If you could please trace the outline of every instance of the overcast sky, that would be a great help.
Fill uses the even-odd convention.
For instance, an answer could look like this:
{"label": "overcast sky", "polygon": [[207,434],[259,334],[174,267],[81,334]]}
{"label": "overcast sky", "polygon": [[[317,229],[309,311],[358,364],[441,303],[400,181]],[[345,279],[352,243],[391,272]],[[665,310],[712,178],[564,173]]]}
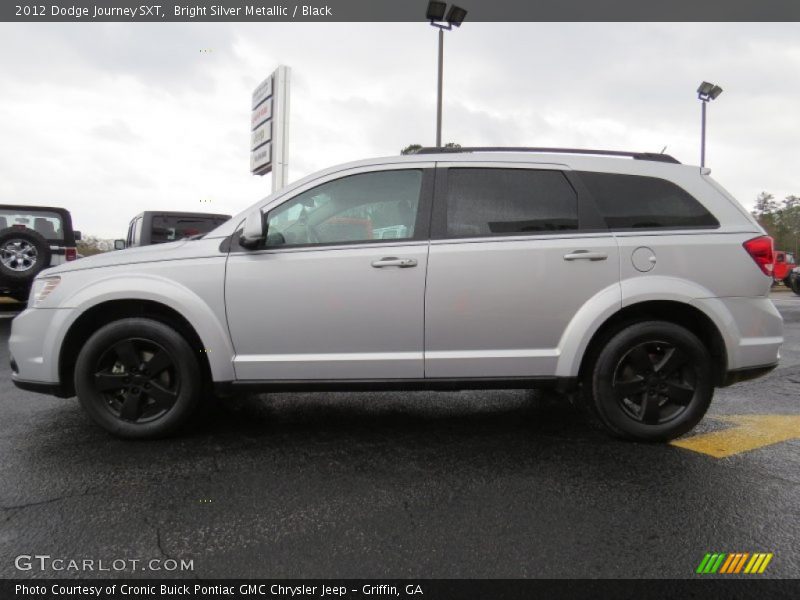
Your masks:
{"label": "overcast sky", "polygon": [[[292,67],[290,147],[290,181],[342,161],[396,154],[409,143],[434,144],[435,127],[436,34],[427,24],[6,24],[0,30],[0,202],[64,206],[72,211],[75,229],[108,238],[124,237],[130,217],[143,210],[160,209],[237,213],[269,192],[270,178],[249,175],[249,113],[251,90],[280,63]],[[719,84],[726,90],[709,108],[708,163],[715,177],[748,207],[762,189],[781,197],[800,193],[800,24],[491,24],[466,22],[461,29],[446,34],[444,140],[469,145],[550,145],[669,152],[685,163],[699,164],[700,107],[694,91],[703,78]]]}

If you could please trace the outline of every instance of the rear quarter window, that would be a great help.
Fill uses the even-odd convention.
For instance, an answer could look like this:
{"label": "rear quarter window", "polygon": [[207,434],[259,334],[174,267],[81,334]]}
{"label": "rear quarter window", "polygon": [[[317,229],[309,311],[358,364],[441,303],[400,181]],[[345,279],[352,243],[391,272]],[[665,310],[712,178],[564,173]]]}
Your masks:
{"label": "rear quarter window", "polygon": [[590,192],[609,229],[621,230],[636,229],[678,229],[715,228],[719,227],[719,222],[699,201],[682,188],[671,182],[660,178],[632,175],[586,172],[579,172],[579,176]]}

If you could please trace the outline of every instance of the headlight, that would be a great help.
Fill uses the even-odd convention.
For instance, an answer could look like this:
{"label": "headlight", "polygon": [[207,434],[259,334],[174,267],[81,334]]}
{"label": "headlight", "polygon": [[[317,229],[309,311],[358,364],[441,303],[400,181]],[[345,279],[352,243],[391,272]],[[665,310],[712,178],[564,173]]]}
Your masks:
{"label": "headlight", "polygon": [[56,288],[62,279],[58,276],[53,276],[35,280],[32,287],[30,296],[32,299],[32,304],[34,308],[45,300]]}

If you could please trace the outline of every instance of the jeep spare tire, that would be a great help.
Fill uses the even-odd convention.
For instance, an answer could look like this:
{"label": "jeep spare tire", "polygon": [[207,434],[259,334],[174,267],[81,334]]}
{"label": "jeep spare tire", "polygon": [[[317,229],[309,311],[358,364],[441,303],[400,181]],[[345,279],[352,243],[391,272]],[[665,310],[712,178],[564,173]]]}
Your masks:
{"label": "jeep spare tire", "polygon": [[47,240],[37,232],[27,228],[21,229],[13,227],[0,230],[0,277],[8,281],[23,282],[31,281],[41,271],[50,265],[51,259],[51,251]]}

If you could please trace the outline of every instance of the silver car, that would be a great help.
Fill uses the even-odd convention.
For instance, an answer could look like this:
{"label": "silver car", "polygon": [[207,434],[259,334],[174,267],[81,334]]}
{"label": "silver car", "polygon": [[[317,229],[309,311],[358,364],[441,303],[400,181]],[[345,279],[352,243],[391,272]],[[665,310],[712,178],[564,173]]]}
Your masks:
{"label": "silver car", "polygon": [[773,243],[749,213],[699,167],[681,165],[670,156],[581,150],[465,149],[455,153],[430,148],[415,155],[366,160],[318,172],[266,198],[200,239],[125,250],[92,257],[44,271],[35,280],[30,308],[14,319],[10,343],[13,378],[17,387],[68,397],[76,395],[93,420],[115,435],[130,438],[163,437],[185,424],[208,389],[223,397],[233,391],[515,388],[552,387],[584,404],[591,419],[614,435],[634,440],[665,441],[690,431],[706,413],[715,388],[761,375],[777,366],[783,321],[768,297]]}

